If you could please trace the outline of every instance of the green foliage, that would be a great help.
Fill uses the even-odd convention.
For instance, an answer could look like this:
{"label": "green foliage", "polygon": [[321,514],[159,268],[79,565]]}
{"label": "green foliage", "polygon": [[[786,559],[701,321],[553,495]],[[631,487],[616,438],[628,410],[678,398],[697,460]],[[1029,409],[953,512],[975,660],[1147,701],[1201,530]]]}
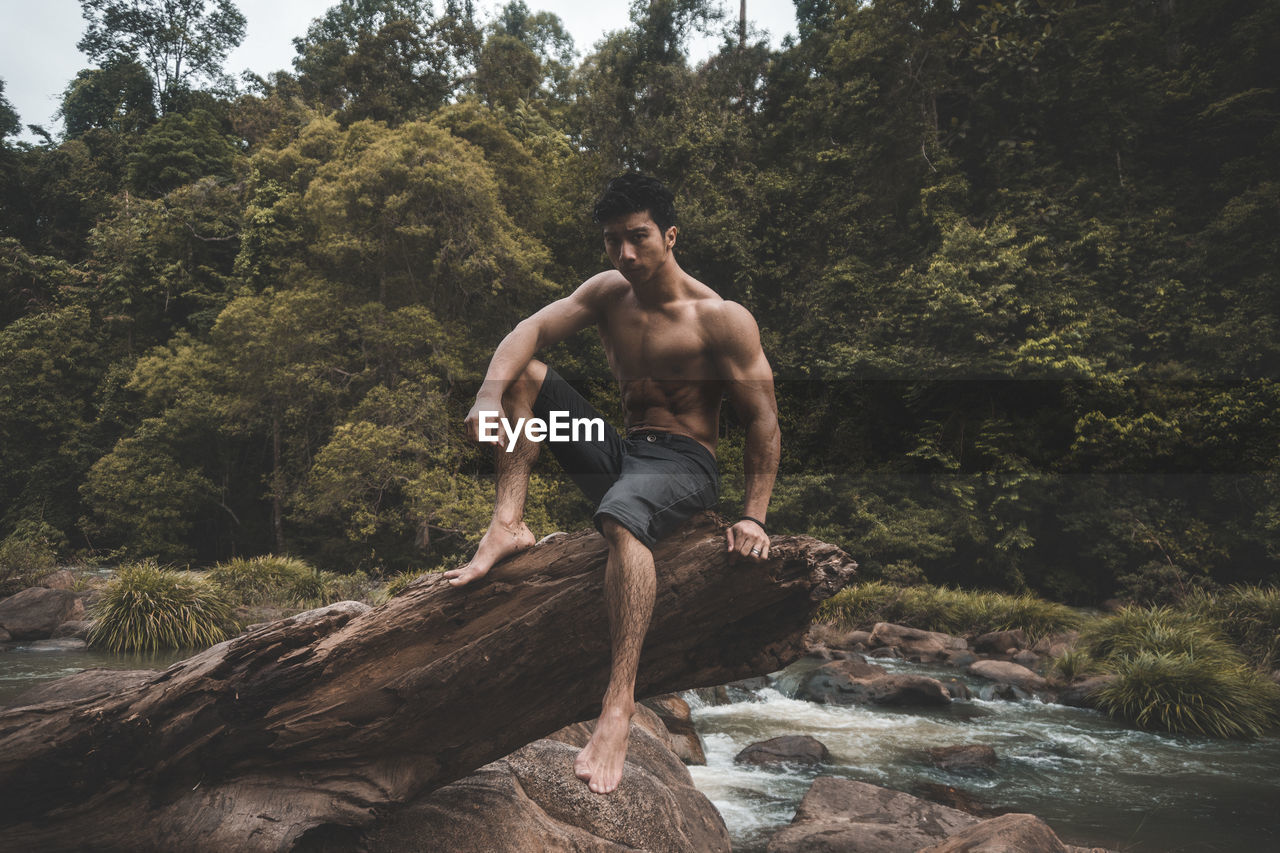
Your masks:
{"label": "green foliage", "polygon": [[251,558],[237,558],[217,564],[207,572],[208,580],[226,593],[229,600],[244,604],[254,604],[291,598],[295,588],[317,574],[317,570],[303,560],[288,556],[264,555]]}
{"label": "green foliage", "polygon": [[374,581],[362,570],[345,575],[326,571],[316,571],[309,574],[296,577],[288,590],[290,600],[297,605],[309,608],[325,606],[339,601],[350,600],[364,601],[377,604],[381,591],[380,585]]}
{"label": "green foliage", "polygon": [[[1280,722],[1280,688],[1252,666],[1238,648],[1229,641],[1214,611],[1227,612],[1231,608],[1204,596],[1194,609],[1178,610],[1168,607],[1126,608],[1085,628],[1077,647],[1096,661],[1099,669],[1117,676],[1097,696],[1100,709],[1144,727],[1222,737],[1256,736]],[[1235,602],[1248,601],[1244,609],[1266,613],[1269,594],[1238,591]],[[1252,633],[1259,626],[1241,621],[1236,628]]]}
{"label": "green foliage", "polygon": [[1208,654],[1221,658],[1229,656],[1230,648],[1224,641],[1216,624],[1195,613],[1166,607],[1126,607],[1110,617],[1092,623],[1083,630],[1078,645],[1098,661],[1112,661],[1133,657],[1142,652],[1169,654]]}
{"label": "green foliage", "polygon": [[3,144],[5,137],[19,133],[21,129],[21,125],[19,117],[12,105],[4,95],[5,81],[0,78],[0,144]]}
{"label": "green foliage", "polygon": [[479,47],[480,33],[473,19],[471,2],[445,0],[443,14],[437,17],[429,0],[341,0],[312,22],[305,36],[293,40],[297,55],[294,62],[305,97],[340,112],[346,122],[367,119],[395,122],[418,116],[441,105],[459,86]]}
{"label": "green foliage", "polygon": [[1114,663],[1112,669],[1117,678],[1100,689],[1096,696],[1097,706],[1115,716],[1132,721],[1145,728],[1226,737],[1256,737],[1274,727],[1280,720],[1280,687],[1246,664],[1238,655],[1221,657],[1215,655],[1144,651]]}
{"label": "green foliage", "polygon": [[92,129],[104,129],[122,134],[137,134],[156,121],[155,96],[152,81],[145,68],[134,60],[126,59],[116,62],[109,62],[100,68],[81,70],[64,91],[60,111],[68,138],[80,136]]}
{"label": "green foliage", "polygon": [[221,591],[190,572],[177,572],[148,561],[122,566],[92,610],[93,626],[88,637],[89,645],[115,651],[148,651],[205,647],[226,639],[233,628],[230,605]]}
{"label": "green foliage", "polygon": [[824,602],[817,615],[817,619],[835,623],[845,630],[870,629],[875,623],[883,621],[962,636],[973,636],[1000,630],[1023,629],[1031,640],[1053,633],[1077,627],[1083,620],[1073,609],[1028,595],[1012,595],[990,592],[957,590],[944,587],[920,586],[900,587],[880,581],[871,581],[849,587]]}
{"label": "green foliage", "polygon": [[1212,593],[1197,593],[1184,602],[1184,606],[1193,613],[1215,620],[1229,639],[1238,646],[1253,665],[1266,672],[1280,667],[1280,588],[1236,585],[1229,588]]}
{"label": "green foliage", "polygon": [[246,20],[232,0],[81,0],[82,12],[88,27],[77,48],[94,60],[105,64],[133,61],[147,69],[161,109],[167,111],[194,82],[221,81],[223,61],[245,36]]}
{"label": "green foliage", "polygon": [[237,153],[235,146],[218,125],[214,117],[203,111],[197,110],[187,114],[170,114],[143,132],[137,148],[128,158],[128,184],[136,192],[153,198],[181,186],[209,176],[225,179],[231,177]]}
{"label": "green foliage", "polygon": [[1068,682],[1092,673],[1096,670],[1097,664],[1090,654],[1077,648],[1070,648],[1060,655],[1054,658],[1050,665],[1051,670],[1059,675]]}
{"label": "green foliage", "polygon": [[19,523],[11,533],[0,542],[0,597],[11,595],[35,584],[44,576],[56,567],[57,551],[66,547],[66,538],[56,529],[45,522],[28,520]]}

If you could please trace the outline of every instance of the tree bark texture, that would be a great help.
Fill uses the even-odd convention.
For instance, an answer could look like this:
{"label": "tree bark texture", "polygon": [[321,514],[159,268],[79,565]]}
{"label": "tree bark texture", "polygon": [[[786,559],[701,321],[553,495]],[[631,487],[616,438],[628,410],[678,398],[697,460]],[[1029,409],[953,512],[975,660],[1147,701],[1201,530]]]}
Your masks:
{"label": "tree bark texture", "polygon": [[[556,538],[497,565],[484,579],[453,589],[438,575],[429,575],[372,612],[340,604],[264,626],[177,664],[143,684],[111,696],[26,706],[0,713],[0,837],[15,850],[294,850],[323,848],[355,836],[398,805],[452,781],[562,727],[597,714],[609,671],[609,632],[603,594],[606,542],[592,530]],[[656,548],[658,596],[639,670],[638,698],[774,672],[803,653],[802,637],[818,604],[848,583],[856,566],[840,549],[808,537],[775,537],[770,561],[756,565],[726,557],[722,520],[705,513]]]}

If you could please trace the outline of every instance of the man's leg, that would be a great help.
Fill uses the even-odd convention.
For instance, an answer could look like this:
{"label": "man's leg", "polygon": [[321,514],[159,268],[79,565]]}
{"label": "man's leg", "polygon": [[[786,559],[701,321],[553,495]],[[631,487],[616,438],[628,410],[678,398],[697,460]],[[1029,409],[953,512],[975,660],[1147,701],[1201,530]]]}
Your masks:
{"label": "man's leg", "polygon": [[605,580],[605,588],[612,643],[612,664],[610,681],[603,700],[601,713],[589,742],[575,761],[575,772],[596,793],[609,793],[617,787],[622,777],[631,719],[634,712],[634,691],[639,659],[653,609],[656,591],[656,577],[652,552],[623,526],[611,518],[605,517],[600,525],[610,545]]}
{"label": "man's leg", "polygon": [[[519,436],[511,453],[495,444],[496,494],[493,518],[471,561],[462,567],[444,573],[452,586],[462,586],[485,574],[501,559],[532,546],[536,539],[523,521],[530,472],[537,457],[540,445]],[[546,365],[534,359],[520,378],[509,387],[503,399],[504,416],[512,421],[533,416],[533,408],[547,371]]]}

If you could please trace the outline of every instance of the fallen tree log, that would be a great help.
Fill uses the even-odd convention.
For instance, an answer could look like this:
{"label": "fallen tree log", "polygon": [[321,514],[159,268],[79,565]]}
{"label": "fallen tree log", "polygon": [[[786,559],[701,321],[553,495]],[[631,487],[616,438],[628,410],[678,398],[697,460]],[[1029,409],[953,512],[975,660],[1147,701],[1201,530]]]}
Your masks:
{"label": "fallen tree log", "polygon": [[[609,635],[603,597],[604,539],[588,530],[554,539],[497,565],[485,578],[459,590],[432,574],[372,612],[339,605],[264,626],[176,664],[145,683],[107,697],[39,704],[0,713],[0,832],[14,850],[296,850],[340,846],[397,805],[450,782],[538,738],[597,713],[608,675]],[[657,547],[658,596],[639,671],[638,697],[716,684],[777,670],[802,654],[802,637],[819,602],[846,585],[856,565],[837,548],[808,537],[776,537],[766,564],[731,561],[724,552],[723,522],[706,513]]]}

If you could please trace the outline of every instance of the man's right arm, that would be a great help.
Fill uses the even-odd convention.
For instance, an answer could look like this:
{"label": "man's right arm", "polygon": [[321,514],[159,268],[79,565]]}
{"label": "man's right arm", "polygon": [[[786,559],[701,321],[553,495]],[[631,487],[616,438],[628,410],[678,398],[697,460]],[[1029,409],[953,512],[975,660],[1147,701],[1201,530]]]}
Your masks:
{"label": "man's right arm", "polygon": [[499,417],[505,416],[501,401],[510,385],[520,376],[538,351],[555,344],[583,329],[599,323],[605,302],[620,283],[626,286],[620,275],[612,271],[599,274],[586,281],[571,295],[549,304],[520,322],[497,346],[474,404],[466,419],[468,434],[473,441],[479,441],[479,411],[499,412]]}

